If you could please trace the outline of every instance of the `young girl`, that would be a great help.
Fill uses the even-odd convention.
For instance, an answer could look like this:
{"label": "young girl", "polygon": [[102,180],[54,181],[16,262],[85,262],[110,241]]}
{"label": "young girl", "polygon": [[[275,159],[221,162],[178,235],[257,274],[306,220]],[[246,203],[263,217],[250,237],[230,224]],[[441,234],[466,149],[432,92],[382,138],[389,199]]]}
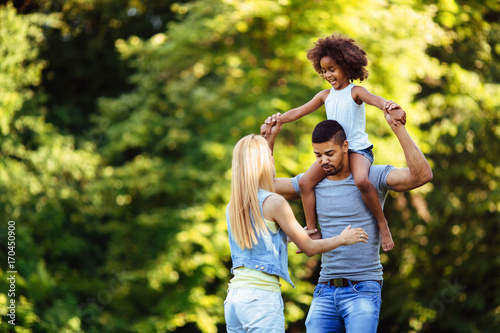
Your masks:
{"label": "young girl", "polygon": [[[362,195],[364,202],[376,218],[380,231],[383,251],[389,251],[395,246],[376,191],[368,177],[370,167],[373,162],[372,144],[368,140],[368,136],[365,132],[366,121],[364,103],[369,104],[390,112],[396,126],[398,121],[404,125],[406,116],[403,110],[393,111],[398,105],[381,97],[372,94],[363,87],[354,85],[351,81],[356,80],[362,81],[368,77],[366,52],[355,44],[354,40],[338,35],[333,35],[318,41],[313,48],[308,51],[307,56],[318,73],[331,84],[332,88],[321,91],[308,103],[284,113],[281,117],[283,123],[292,122],[316,110],[324,104],[326,109],[327,118],[338,121],[346,133],[349,146],[350,167],[356,184]],[[316,229],[315,201],[314,188],[325,176],[325,172],[318,163],[314,163],[300,180],[299,184],[301,192],[306,220],[308,229]]]}
{"label": "young girl", "polygon": [[[340,246],[368,241],[368,236],[362,228],[345,228],[339,236],[314,241],[297,221],[288,203],[282,196],[272,193],[274,186],[273,178],[275,174],[273,157],[267,142],[262,136],[248,135],[240,140],[234,148],[232,163],[232,188],[231,199],[227,209],[227,222],[234,277],[230,281],[227,298],[224,303],[225,318],[228,332],[285,332],[284,312],[279,279],[280,277],[293,286],[288,271],[287,235],[299,248],[309,256],[319,253],[330,251]],[[308,233],[316,232],[312,230]]]}

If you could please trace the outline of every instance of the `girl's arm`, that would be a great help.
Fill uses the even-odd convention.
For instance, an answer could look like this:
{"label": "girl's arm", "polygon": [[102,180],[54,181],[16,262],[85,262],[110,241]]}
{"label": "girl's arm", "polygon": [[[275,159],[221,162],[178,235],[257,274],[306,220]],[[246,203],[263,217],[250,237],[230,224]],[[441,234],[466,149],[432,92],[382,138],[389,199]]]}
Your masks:
{"label": "girl's arm", "polygon": [[362,228],[356,228],[352,229],[348,227],[338,236],[324,239],[312,240],[305,230],[301,226],[297,221],[289,204],[283,197],[273,194],[264,201],[263,208],[264,217],[268,220],[277,222],[290,239],[305,253],[309,256],[330,251],[342,245],[348,245],[360,242],[367,242],[368,236]]}
{"label": "girl's arm", "polygon": [[355,86],[352,90],[352,97],[354,101],[358,104],[362,104],[363,102],[370,105],[375,106],[382,110],[384,110],[385,104],[387,101],[382,97],[372,94],[365,88],[361,86]]}
{"label": "girl's arm", "polygon": [[383,111],[387,110],[391,115],[392,120],[394,125],[397,126],[398,122],[404,125],[406,121],[406,115],[404,111],[395,103],[391,101],[388,101],[384,98],[370,93],[366,88],[359,86],[355,86],[352,90],[352,97],[355,102],[359,104],[365,103],[377,107]]}
{"label": "girl's arm", "polygon": [[[316,94],[310,101],[303,105],[299,107],[290,110],[285,113],[281,117],[281,122],[286,123],[294,121],[302,117],[315,111],[323,105],[329,93],[329,88]],[[265,122],[268,123],[269,118]]]}

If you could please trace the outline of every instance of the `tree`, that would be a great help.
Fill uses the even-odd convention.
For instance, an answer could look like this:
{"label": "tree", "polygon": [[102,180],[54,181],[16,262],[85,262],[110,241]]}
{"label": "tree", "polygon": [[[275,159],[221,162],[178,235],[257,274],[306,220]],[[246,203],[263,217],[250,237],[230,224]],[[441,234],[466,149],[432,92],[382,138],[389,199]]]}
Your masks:
{"label": "tree", "polygon": [[[257,132],[261,121],[276,111],[282,112],[306,102],[326,86],[306,58],[306,51],[316,39],[337,32],[353,37],[368,53],[370,77],[361,83],[374,93],[402,104],[407,112],[409,131],[433,164],[434,182],[410,193],[391,195],[385,209],[396,245],[394,251],[382,254],[385,280],[379,330],[385,332],[481,332],[498,328],[498,294],[496,249],[498,221],[498,102],[499,91],[498,6],[495,2],[415,1],[400,3],[375,1],[345,2],[290,0],[211,0],[162,4],[150,1],[128,3],[112,0],[105,2],[26,2],[0,6],[0,128],[1,132],[0,203],[3,221],[16,220],[18,287],[17,327],[36,332],[104,332],[223,331],[223,302],[231,267],[224,210],[229,199],[231,147],[244,135]],[[289,177],[306,170],[314,160],[309,139],[313,126],[325,117],[322,110],[284,127],[276,146],[277,176]],[[290,245],[290,272],[298,289],[283,285],[288,332],[301,332],[319,270],[319,257],[298,256]],[[376,162],[404,166],[403,153],[377,108],[367,107],[367,130],[375,148]],[[1,238],[0,261],[6,262],[5,238]],[[3,320],[0,325],[3,332],[15,329]],[[9,298],[0,290],[3,312]],[[293,203],[298,218],[302,216],[301,204]],[[2,270],[2,287],[8,283]]]}
{"label": "tree", "polygon": [[[380,9],[373,2],[354,19],[351,14],[358,9],[356,4],[335,5],[336,21],[315,23],[330,7],[330,3],[255,1],[234,2],[204,1],[171,7],[181,16],[178,23],[170,23],[166,34],[158,34],[147,40],[136,37],[117,41],[118,51],[136,70],[129,83],[136,89],[117,98],[100,99],[100,110],[93,136],[100,139],[99,151],[107,163],[101,189],[106,191],[100,216],[118,238],[110,244],[110,263],[130,267],[130,275],[134,277],[134,295],[146,296],[157,306],[131,319],[139,330],[172,329],[194,321],[203,332],[214,332],[217,324],[223,322],[222,307],[230,266],[224,213],[228,198],[230,153],[233,145],[244,134],[257,131],[260,123],[270,114],[304,103],[318,91],[322,82],[306,59],[305,52],[317,37],[337,31],[349,33],[365,47],[371,58],[370,90],[408,104],[419,85],[412,81],[429,73],[435,67],[425,52],[428,42],[419,34],[422,27],[435,27],[430,14],[403,5]],[[279,147],[278,170],[287,177],[304,170],[313,160],[309,145],[311,127],[324,115],[319,112],[283,130],[284,143]],[[291,270],[298,283],[297,291],[284,286],[287,321],[294,322],[304,318],[311,299],[312,285],[306,281],[314,281],[318,258],[308,259],[294,255],[291,249]],[[373,139],[381,152],[393,140],[380,113],[369,115],[371,122],[370,130],[381,137]],[[363,22],[375,12],[385,15],[376,21],[376,29],[370,33],[370,25]],[[118,241],[124,237],[132,244],[144,244],[149,238],[148,247],[123,248]],[[412,62],[423,67],[419,73],[411,73]],[[425,37],[438,43],[440,31]],[[407,42],[393,46],[394,38],[404,38]],[[404,37],[398,36],[402,25],[407,28]],[[360,28],[358,32],[345,28],[357,24]],[[139,296],[129,297],[127,301],[137,303]],[[112,184],[120,184],[118,197]],[[380,76],[396,78],[389,82]],[[157,295],[164,290],[171,291],[165,295]],[[378,40],[374,35],[387,36]]]}
{"label": "tree", "polygon": [[[57,16],[41,14],[18,15],[12,5],[0,5],[0,53],[4,59],[0,66],[1,153],[0,178],[0,208],[2,221],[15,221],[15,242],[16,297],[6,296],[7,272],[2,270],[2,291],[0,295],[2,306],[2,315],[6,314],[7,304],[12,298],[17,302],[15,326],[5,322],[0,323],[2,331],[13,331],[16,326],[39,331],[78,331],[80,320],[72,309],[76,308],[76,296],[66,291],[77,268],[85,270],[93,265],[85,260],[99,251],[97,246],[87,241],[87,235],[93,233],[93,227],[87,218],[86,211],[91,210],[91,202],[84,192],[84,184],[95,179],[95,171],[100,159],[88,144],[76,149],[73,137],[61,135],[52,125],[47,123],[44,114],[49,111],[41,106],[40,96],[35,94],[36,87],[40,86],[42,69],[45,64],[39,57],[39,50],[44,41],[43,27],[58,24]],[[2,245],[1,252],[2,262],[7,263],[6,226],[2,222]]]}
{"label": "tree", "polygon": [[495,249],[498,242],[498,207],[499,191],[497,186],[500,174],[497,158],[499,129],[498,114],[499,72],[498,61],[500,52],[498,48],[500,7],[497,3],[480,1],[466,4],[454,1],[430,3],[435,13],[434,20],[446,33],[449,39],[444,44],[429,47],[428,54],[440,62],[440,69],[435,76],[426,76],[419,82],[423,90],[415,96],[419,106],[429,112],[423,117],[421,128],[432,148],[428,155],[433,162],[434,178],[431,189],[425,195],[426,201],[421,197],[400,196],[396,202],[396,207],[406,207],[402,216],[407,216],[396,237],[404,244],[400,251],[404,255],[395,259],[389,270],[396,273],[399,266],[400,274],[391,273],[391,284],[387,290],[395,290],[389,298],[395,298],[400,285],[408,284],[403,308],[395,307],[386,312],[387,316],[398,319],[392,321],[393,331],[411,330],[429,332],[479,332],[496,330],[500,325],[496,314],[499,295],[488,291],[497,289],[494,276],[498,268]]}

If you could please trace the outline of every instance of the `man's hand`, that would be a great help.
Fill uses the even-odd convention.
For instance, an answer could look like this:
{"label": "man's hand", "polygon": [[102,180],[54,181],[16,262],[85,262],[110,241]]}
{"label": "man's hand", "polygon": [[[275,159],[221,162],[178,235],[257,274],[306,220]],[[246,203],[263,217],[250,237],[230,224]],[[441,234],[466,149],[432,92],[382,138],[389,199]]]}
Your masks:
{"label": "man's hand", "polygon": [[387,120],[387,115],[391,116],[390,117],[390,123],[388,119],[388,121],[391,126],[391,121],[394,126],[398,126],[399,124],[404,125],[405,125],[406,121],[406,114],[404,110],[396,103],[390,100],[385,102],[384,107],[384,113]]}
{"label": "man's hand", "polygon": [[406,115],[405,111],[397,104],[395,102],[391,109],[388,107],[384,109],[384,112],[386,120],[391,127],[396,127],[400,125],[405,125],[406,123]]}

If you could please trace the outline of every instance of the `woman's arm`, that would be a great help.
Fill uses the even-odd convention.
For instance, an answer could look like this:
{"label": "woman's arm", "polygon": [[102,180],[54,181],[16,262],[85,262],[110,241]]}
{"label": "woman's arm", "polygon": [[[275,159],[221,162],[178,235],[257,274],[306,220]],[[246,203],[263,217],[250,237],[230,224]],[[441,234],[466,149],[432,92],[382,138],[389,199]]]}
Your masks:
{"label": "woman's arm", "polygon": [[285,113],[281,116],[281,122],[286,123],[294,121],[302,117],[315,111],[323,105],[329,93],[329,89],[320,92],[315,95],[310,101],[303,105],[299,107],[290,110]]}
{"label": "woman's arm", "polygon": [[268,220],[277,222],[290,239],[305,253],[309,256],[330,251],[342,245],[348,245],[360,242],[367,242],[368,236],[362,228],[357,228],[351,229],[349,225],[339,236],[323,239],[312,240],[307,233],[297,221],[289,204],[283,197],[275,194],[270,196],[264,201],[263,208],[264,217]]}

